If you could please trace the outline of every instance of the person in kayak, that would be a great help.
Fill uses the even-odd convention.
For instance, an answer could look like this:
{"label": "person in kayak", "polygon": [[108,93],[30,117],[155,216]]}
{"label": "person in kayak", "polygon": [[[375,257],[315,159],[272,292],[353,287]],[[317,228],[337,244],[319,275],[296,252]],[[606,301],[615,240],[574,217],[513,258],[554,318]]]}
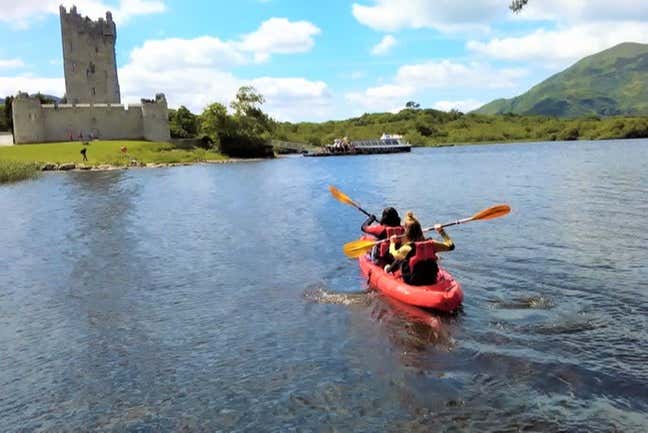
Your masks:
{"label": "person in kayak", "polygon": [[384,267],[386,272],[393,273],[399,271],[405,283],[413,285],[426,285],[435,283],[438,271],[437,257],[435,253],[445,251],[452,251],[455,247],[452,240],[438,223],[433,228],[442,236],[443,242],[425,238],[420,223],[410,210],[406,216],[404,225],[405,233],[403,237],[395,236],[390,237],[389,253],[393,256],[394,262]]}
{"label": "person in kayak", "polygon": [[[404,231],[401,225],[401,220],[399,215],[394,207],[388,207],[383,210],[379,223],[375,215],[371,215],[361,226],[361,231],[373,236],[378,240],[388,239],[391,235],[402,235]],[[382,265],[393,263],[393,258],[389,253],[389,246],[386,241],[375,246],[371,252],[372,262]],[[372,223],[378,222],[377,225]]]}

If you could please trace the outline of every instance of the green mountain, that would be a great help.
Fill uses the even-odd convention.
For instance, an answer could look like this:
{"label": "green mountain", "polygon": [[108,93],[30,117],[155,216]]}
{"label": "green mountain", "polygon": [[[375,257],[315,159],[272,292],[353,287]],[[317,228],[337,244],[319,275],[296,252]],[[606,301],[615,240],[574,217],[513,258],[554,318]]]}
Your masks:
{"label": "green mountain", "polygon": [[494,100],[474,112],[482,114],[532,114],[565,117],[575,117],[591,115],[629,115],[648,114],[648,45],[636,43],[623,43],[608,49],[584,58],[572,66],[540,83],[522,95],[509,99]]}

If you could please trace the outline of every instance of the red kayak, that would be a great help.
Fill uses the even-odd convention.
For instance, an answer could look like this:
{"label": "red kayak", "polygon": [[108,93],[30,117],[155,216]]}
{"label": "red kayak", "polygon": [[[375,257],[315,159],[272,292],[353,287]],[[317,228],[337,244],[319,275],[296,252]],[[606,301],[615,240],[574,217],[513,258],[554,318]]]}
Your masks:
{"label": "red kayak", "polygon": [[385,294],[406,304],[448,312],[453,312],[461,305],[463,298],[463,293],[459,284],[448,272],[440,268],[435,285],[415,286],[406,284],[401,278],[385,272],[383,268],[373,263],[368,255],[363,255],[358,259],[360,267],[370,286]]}

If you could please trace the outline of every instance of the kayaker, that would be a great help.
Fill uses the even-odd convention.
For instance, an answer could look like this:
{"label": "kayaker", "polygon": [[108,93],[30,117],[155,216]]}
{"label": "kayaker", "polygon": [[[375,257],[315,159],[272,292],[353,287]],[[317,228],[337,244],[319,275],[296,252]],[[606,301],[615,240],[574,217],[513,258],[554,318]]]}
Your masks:
{"label": "kayaker", "polygon": [[[395,208],[391,207],[387,207],[382,211],[382,215],[380,221],[378,221],[376,216],[372,215],[366,220],[364,222],[361,227],[361,231],[374,236],[379,240],[387,238],[386,229],[388,227],[400,227],[401,223],[401,220],[399,215]],[[373,224],[374,222],[378,222],[378,224]]]}
{"label": "kayaker", "polygon": [[[399,215],[395,208],[388,207],[383,210],[380,221],[377,221],[376,215],[372,215],[361,225],[361,231],[373,236],[378,240],[383,240],[388,238],[393,235],[400,235],[405,232],[401,226],[401,220]],[[389,246],[386,241],[375,246],[371,253],[372,260],[376,263],[382,265],[393,263],[393,258],[389,253]],[[378,222],[378,224],[373,223]]]}
{"label": "kayaker", "polygon": [[405,237],[391,236],[390,241],[389,252],[394,258],[394,262],[384,267],[386,272],[394,272],[399,271],[405,283],[413,285],[426,285],[435,283],[438,269],[436,252],[451,251],[455,248],[453,241],[439,224],[433,227],[443,238],[442,242],[431,239],[426,239],[419,222],[410,210],[406,216],[404,224],[405,230]]}

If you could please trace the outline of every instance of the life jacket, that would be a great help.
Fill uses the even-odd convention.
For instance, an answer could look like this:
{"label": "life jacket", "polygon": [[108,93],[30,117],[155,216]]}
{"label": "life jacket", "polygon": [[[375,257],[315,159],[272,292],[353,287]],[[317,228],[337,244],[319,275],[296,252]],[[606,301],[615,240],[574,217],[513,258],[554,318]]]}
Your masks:
{"label": "life jacket", "polygon": [[404,282],[411,285],[430,285],[436,282],[438,271],[437,257],[433,241],[423,241],[421,242],[416,242],[412,244],[412,250],[404,262],[401,267],[401,271]]}
{"label": "life jacket", "polygon": [[[389,253],[390,242],[386,241],[378,244],[378,250],[375,255],[375,259],[387,259],[390,263],[394,260]],[[388,239],[392,236],[400,236],[404,234],[404,228],[401,226],[392,227],[388,226],[385,226],[385,236],[381,239]]]}

